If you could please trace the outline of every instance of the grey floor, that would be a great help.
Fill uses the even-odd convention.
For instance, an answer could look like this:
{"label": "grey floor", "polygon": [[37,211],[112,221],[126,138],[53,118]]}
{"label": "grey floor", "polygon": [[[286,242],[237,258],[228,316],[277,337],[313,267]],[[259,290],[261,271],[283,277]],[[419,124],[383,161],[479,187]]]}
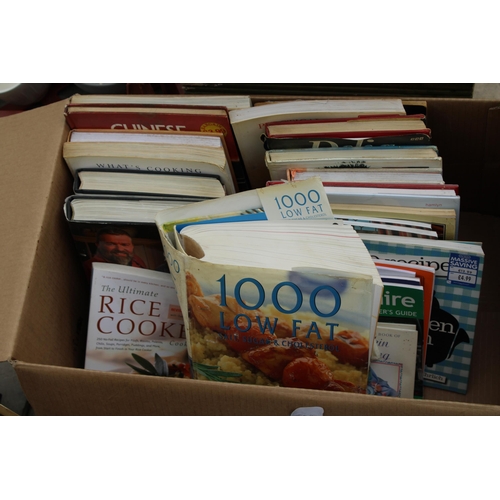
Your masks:
{"label": "grey floor", "polygon": [[[0,362],[0,416],[19,415],[33,415],[33,412],[22,391],[13,368],[8,361]],[[500,83],[474,83],[473,99],[483,99],[500,100]]]}

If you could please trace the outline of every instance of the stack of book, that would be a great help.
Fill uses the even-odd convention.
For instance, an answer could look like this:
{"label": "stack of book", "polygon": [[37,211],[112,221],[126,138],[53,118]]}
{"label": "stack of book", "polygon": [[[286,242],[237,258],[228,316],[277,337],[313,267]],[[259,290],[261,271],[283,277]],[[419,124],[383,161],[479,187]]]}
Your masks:
{"label": "stack of book", "polygon": [[[249,98],[239,97],[197,99],[180,96],[128,96],[98,95],[86,96],[74,95],[65,108],[65,118],[71,130],[63,147],[63,157],[74,178],[74,194],[65,200],[64,212],[89,277],[92,261],[123,263],[137,267],[165,270],[167,267],[161,251],[161,243],[154,224],[156,213],[163,209],[220,197],[237,192],[240,188],[233,166],[233,159],[239,161],[237,150],[228,121],[228,108],[235,109],[251,105]],[[104,251],[104,240],[121,238],[129,250],[116,251],[114,256]]]}
{"label": "stack of book", "polygon": [[246,175],[232,128],[229,119],[229,111],[248,109],[253,105],[249,96],[195,96],[173,95],[76,95],[70,98],[65,110],[65,118],[71,129],[111,129],[115,131],[182,132],[213,134],[222,135],[228,158],[228,166],[237,191],[248,188]]}
{"label": "stack of book", "polygon": [[[263,149],[262,153],[271,183],[306,179],[312,176],[318,176],[322,179],[334,213],[347,217],[356,216],[401,220],[408,220],[427,225],[428,229],[435,231],[439,239],[454,239],[458,231],[460,207],[459,185],[446,183],[443,174],[443,162],[437,147],[431,143],[431,129],[427,126],[425,112],[408,114],[401,100],[402,113],[369,114],[369,108],[353,117],[319,118],[296,117],[292,120],[275,120],[263,124]],[[421,102],[420,111],[425,111],[425,102]]]}

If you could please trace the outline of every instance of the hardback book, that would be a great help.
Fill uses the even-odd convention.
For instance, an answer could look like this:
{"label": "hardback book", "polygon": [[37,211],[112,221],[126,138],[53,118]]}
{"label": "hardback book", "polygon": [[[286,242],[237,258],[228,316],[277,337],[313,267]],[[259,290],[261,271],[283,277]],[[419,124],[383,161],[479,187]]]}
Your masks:
{"label": "hardback book", "polygon": [[163,272],[168,272],[168,267],[165,260],[159,233],[154,223],[142,223],[120,222],[120,223],[67,220],[78,257],[89,284],[91,278],[92,264],[96,262],[117,264],[129,267],[148,269]]}
{"label": "hardback book", "polygon": [[[380,277],[359,236],[350,226],[336,224],[328,217],[281,220],[267,204],[289,203],[288,196],[302,204],[303,214],[313,212],[313,205],[321,213],[316,196],[321,186],[310,189],[309,181],[288,186],[274,186],[188,206],[186,210],[166,210],[158,214],[157,223],[172,272],[186,324],[189,354],[193,369],[193,377],[199,379],[365,393],[368,367],[382,292]],[[264,210],[267,220],[245,221],[237,216],[235,222],[220,222],[220,216],[228,213],[230,208],[239,211]],[[338,236],[324,238],[326,234]]]}
{"label": "hardback book", "polygon": [[115,263],[127,266],[168,272],[168,267],[165,261],[159,234],[155,224],[156,213],[168,207],[179,206],[197,201],[196,199],[180,201],[176,199],[132,196],[75,194],[65,199],[63,210],[75,244],[76,250],[88,280],[90,281],[92,262],[102,262]]}
{"label": "hardback book", "polygon": [[301,100],[259,105],[243,110],[233,110],[229,112],[229,117],[239,148],[251,188],[259,188],[264,186],[269,177],[264,158],[264,148],[261,137],[265,130],[265,123],[285,120],[352,117],[366,115],[397,114],[406,115],[401,99],[332,99],[330,100]]}
{"label": "hardback book", "polygon": [[468,378],[472,353],[484,262],[484,253],[480,243],[419,239],[394,236],[360,234],[374,261],[379,259],[405,263],[409,263],[435,268],[434,292],[425,359],[424,385],[443,389],[465,394],[467,390]]}
{"label": "hardback book", "polygon": [[85,364],[85,369],[123,373],[163,376],[189,377],[185,329],[176,291],[170,274],[109,263],[93,263]]}
{"label": "hardback book", "polygon": [[312,137],[268,137],[264,134],[260,136],[265,150],[299,149],[322,148],[361,147],[387,147],[391,146],[398,147],[425,147],[432,146],[430,135],[423,133],[417,133],[413,134],[393,135],[385,135],[374,137],[341,138],[323,137],[318,136]]}
{"label": "hardback book", "polygon": [[65,118],[71,129],[104,129],[127,130],[170,131],[205,132],[223,134],[237,182],[241,185],[246,183],[246,173],[243,167],[237,143],[230,123],[227,109],[221,108],[196,106],[173,106],[169,107],[153,106],[146,107],[129,105],[130,106],[117,106],[109,105],[91,106],[77,105],[69,103],[65,109]]}
{"label": "hardback book", "polygon": [[389,175],[394,175],[398,170],[405,169],[409,173],[442,173],[442,159],[433,149],[413,148],[404,151],[399,154],[399,150],[391,148],[371,148],[308,149],[298,150],[273,150],[265,152],[265,164],[268,169],[271,180],[287,179],[287,171],[291,170],[302,175],[307,175],[307,170],[313,170],[315,175],[325,176],[325,180],[330,180],[327,175],[335,175],[329,173],[338,169],[349,169],[353,171],[362,171],[383,170]]}
{"label": "hardback book", "polygon": [[366,116],[337,119],[305,119],[275,122],[266,124],[264,134],[269,138],[297,137],[352,138],[414,134],[418,133],[430,135],[431,131],[426,124],[424,115],[385,115],[379,116]]}
{"label": "hardback book", "polygon": [[367,394],[378,396],[407,398],[411,399],[415,397],[414,393],[415,385],[415,375],[417,364],[417,356],[418,334],[417,330],[404,325],[378,324],[375,342],[380,353],[378,359],[370,361],[370,371],[368,379]]}
{"label": "hardback book", "polygon": [[244,109],[252,106],[252,101],[250,96],[242,95],[196,95],[192,94],[152,95],[123,95],[97,94],[85,95],[75,94],[70,99],[70,103],[76,105],[85,105],[89,106],[106,104],[104,105],[131,106],[129,105],[141,106],[157,106],[180,105],[225,107],[229,110],[238,109]]}
{"label": "hardback book", "polygon": [[99,194],[132,195],[145,196],[149,195],[158,197],[165,196],[174,199],[193,201],[193,199],[210,199],[225,196],[225,188],[218,176],[200,174],[196,175],[186,174],[180,175],[164,172],[103,169],[80,169],[75,172],[74,183],[74,193],[79,194]]}
{"label": "hardback book", "polygon": [[223,148],[169,144],[126,142],[122,143],[94,142],[64,142],[63,147],[63,157],[73,175],[80,169],[105,169],[160,172],[174,173],[179,175],[188,174],[206,174],[218,176],[225,187],[227,193],[235,193],[237,186],[236,179],[230,162],[227,158]]}

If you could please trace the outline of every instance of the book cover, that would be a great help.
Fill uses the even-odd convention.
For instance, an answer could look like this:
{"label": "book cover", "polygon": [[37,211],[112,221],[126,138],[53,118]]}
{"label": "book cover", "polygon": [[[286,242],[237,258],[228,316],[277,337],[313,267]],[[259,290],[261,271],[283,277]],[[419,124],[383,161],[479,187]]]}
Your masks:
{"label": "book cover", "polygon": [[119,264],[125,266],[167,272],[168,268],[164,257],[162,245],[158,231],[154,223],[143,224],[135,223],[116,223],[77,221],[68,220],[70,231],[75,244],[77,254],[90,284],[92,267],[94,262]]}
{"label": "book cover", "polygon": [[393,236],[367,235],[360,235],[373,258],[420,265],[434,268],[435,272],[434,292],[425,359],[424,385],[466,394],[474,340],[475,329],[484,263],[484,253],[480,244],[474,243],[406,238]]}
{"label": "book cover", "polygon": [[148,375],[189,377],[189,368],[187,362],[186,338],[183,320],[175,288],[169,274],[108,263],[94,263],[93,267],[85,363],[85,369],[126,373],[138,373]]}
{"label": "book cover", "polygon": [[380,353],[379,359],[370,363],[370,370],[367,389],[367,394],[390,397],[414,398],[417,345],[418,335],[416,329],[387,325],[381,325],[377,327],[376,344]]}
{"label": "book cover", "polygon": [[325,271],[319,273],[217,264],[204,261],[196,256],[193,247],[179,250],[166,244],[167,255],[173,264],[176,284],[182,309],[185,314],[189,353],[193,369],[193,378],[263,385],[272,385],[365,393],[366,387],[373,295],[373,281],[368,277],[357,276],[350,278]]}

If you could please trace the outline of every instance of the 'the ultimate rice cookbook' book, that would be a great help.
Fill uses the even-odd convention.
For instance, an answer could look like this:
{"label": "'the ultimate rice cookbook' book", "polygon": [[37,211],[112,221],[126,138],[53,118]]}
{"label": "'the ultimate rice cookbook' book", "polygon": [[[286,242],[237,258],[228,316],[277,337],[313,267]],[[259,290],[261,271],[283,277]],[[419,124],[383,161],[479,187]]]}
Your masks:
{"label": "'the ultimate rice cookbook' book", "polygon": [[181,210],[163,210],[156,219],[184,317],[193,377],[197,379],[361,393],[366,393],[368,370],[383,287],[379,274],[360,237],[353,228],[333,220],[319,179],[270,187],[186,206]]}
{"label": "'the ultimate rice cookbook' book", "polygon": [[109,263],[93,263],[93,270],[85,365],[85,369],[163,376],[189,376],[187,361],[186,340],[184,324],[175,289],[170,275],[166,273]]}

